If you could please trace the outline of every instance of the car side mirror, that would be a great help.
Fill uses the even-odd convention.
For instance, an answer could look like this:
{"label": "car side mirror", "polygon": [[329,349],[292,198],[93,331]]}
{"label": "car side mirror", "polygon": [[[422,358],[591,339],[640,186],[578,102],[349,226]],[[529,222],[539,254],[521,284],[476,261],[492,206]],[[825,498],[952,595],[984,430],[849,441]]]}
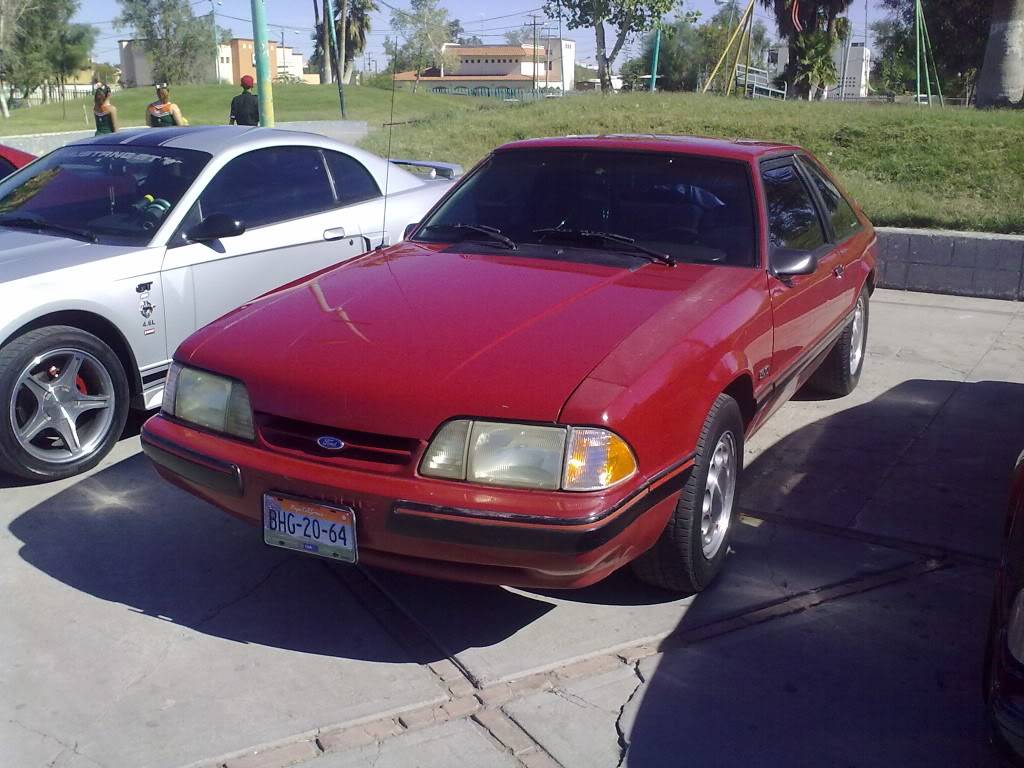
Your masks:
{"label": "car side mirror", "polygon": [[777,248],[772,250],[770,260],[771,269],[775,276],[783,279],[801,275],[811,275],[817,270],[818,260],[814,253],[807,251],[788,248]]}
{"label": "car side mirror", "polygon": [[404,240],[408,240],[419,226],[420,222],[415,222],[407,225],[404,230],[403,237]]}
{"label": "car side mirror", "polygon": [[212,213],[195,226],[185,233],[188,240],[195,242],[207,242],[240,235],[247,231],[244,223],[224,213]]}

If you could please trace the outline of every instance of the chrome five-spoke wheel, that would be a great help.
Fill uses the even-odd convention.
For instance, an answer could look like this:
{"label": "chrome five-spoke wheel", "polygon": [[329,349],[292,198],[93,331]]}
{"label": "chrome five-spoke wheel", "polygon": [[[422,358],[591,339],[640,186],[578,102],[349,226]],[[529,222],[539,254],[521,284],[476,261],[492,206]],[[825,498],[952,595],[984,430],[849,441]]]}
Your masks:
{"label": "chrome five-spoke wheel", "polygon": [[701,514],[701,544],[704,557],[710,560],[715,557],[726,538],[731,521],[736,488],[737,464],[736,441],[731,432],[726,432],[721,435],[712,455],[704,491]]}
{"label": "chrome five-spoke wheel", "polygon": [[93,354],[75,348],[56,348],[38,355],[21,371],[10,399],[9,414],[16,439],[24,451],[43,462],[61,464],[75,461],[94,453],[107,436],[114,421],[114,384],[109,371]]}
{"label": "chrome five-spoke wheel", "polygon": [[862,295],[857,303],[851,325],[851,331],[849,361],[849,368],[851,375],[855,375],[859,370],[864,353],[866,336],[865,331],[866,298]]}
{"label": "chrome five-spoke wheel", "polygon": [[131,390],[122,360],[104,340],[79,328],[55,325],[29,330],[0,346],[0,470],[31,480],[51,480],[69,477],[92,468],[112,449],[121,435],[127,419]]}

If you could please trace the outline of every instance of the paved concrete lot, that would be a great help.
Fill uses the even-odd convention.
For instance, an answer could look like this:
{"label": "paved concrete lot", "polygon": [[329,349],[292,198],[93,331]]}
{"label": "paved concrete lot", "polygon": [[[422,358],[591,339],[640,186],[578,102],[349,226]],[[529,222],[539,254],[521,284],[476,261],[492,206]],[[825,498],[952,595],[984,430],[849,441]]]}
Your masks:
{"label": "paved concrete lot", "polygon": [[230,766],[525,766],[875,766],[998,766],[987,740],[980,694],[980,666],[1009,472],[1024,443],[1024,304],[878,290],[873,300],[867,366],[858,392],[842,401],[801,398],[787,406],[748,444],[741,519],[726,571],[707,593],[682,599],[640,586],[627,571],[580,592],[537,592],[450,584],[334,565],[268,549],[258,533],[159,481],[131,436],[90,476],[37,487],[0,478],[0,766]]}

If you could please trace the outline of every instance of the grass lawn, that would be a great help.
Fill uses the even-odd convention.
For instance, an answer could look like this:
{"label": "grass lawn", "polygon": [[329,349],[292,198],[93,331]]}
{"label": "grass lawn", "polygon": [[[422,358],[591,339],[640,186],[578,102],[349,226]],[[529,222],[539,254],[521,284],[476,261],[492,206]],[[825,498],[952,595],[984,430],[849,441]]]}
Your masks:
{"label": "grass lawn", "polygon": [[[809,149],[832,169],[877,225],[948,228],[1024,234],[1024,112],[983,112],[971,109],[952,109],[742,100],[689,94],[622,93],[607,98],[597,94],[468,112],[454,124],[441,114],[414,125],[394,127],[392,154],[460,162],[469,166],[498,144],[527,137],[606,132],[668,133],[751,138],[796,143]],[[364,140],[364,146],[380,154],[387,150],[387,132],[374,132]]]}
{"label": "grass lawn", "polygon": [[[8,121],[0,120],[0,136],[93,129],[92,98],[15,110]],[[333,120],[339,117],[338,93],[335,85],[274,85],[275,116],[278,121]],[[172,87],[171,95],[191,125],[218,123],[226,123],[231,99],[241,89],[231,85],[197,85]],[[395,121],[407,121],[433,117],[445,121],[448,117],[496,107],[495,102],[403,92],[396,93]],[[372,129],[388,121],[391,113],[391,92],[376,88],[349,86],[346,90],[346,106],[349,119],[367,121]],[[126,90],[113,94],[112,102],[117,108],[122,127],[143,125],[145,106],[155,99],[153,88],[146,87]]]}
{"label": "grass lawn", "polygon": [[[610,97],[586,93],[529,104],[506,104],[493,100],[397,91],[394,118],[398,123],[393,132],[392,155],[460,162],[471,166],[497,144],[520,138],[578,133],[649,132],[754,138],[790,142],[805,146],[819,156],[863,205],[876,224],[1024,233],[1024,112],[981,112],[977,110],[742,100],[690,94],[623,93]],[[77,130],[92,126],[90,100],[16,110],[9,121],[0,121],[0,135]],[[275,111],[278,121],[336,119],[339,111],[335,86],[279,85],[274,87]],[[388,132],[379,129],[391,116],[391,91],[355,86],[346,89],[349,118],[368,121],[371,131],[363,146],[382,155],[387,151]],[[231,97],[239,91],[234,85],[174,87],[171,94],[191,124],[225,123]],[[146,104],[153,99],[152,88],[141,88],[118,92],[114,97],[123,125],[141,125]]]}

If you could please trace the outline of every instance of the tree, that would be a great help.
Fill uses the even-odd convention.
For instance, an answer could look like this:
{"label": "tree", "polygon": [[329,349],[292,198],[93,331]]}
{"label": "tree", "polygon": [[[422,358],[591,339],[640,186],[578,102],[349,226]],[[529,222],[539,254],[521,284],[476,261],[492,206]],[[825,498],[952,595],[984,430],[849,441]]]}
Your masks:
{"label": "tree", "polygon": [[794,49],[799,65],[795,82],[807,84],[808,99],[813,101],[820,89],[824,89],[838,82],[838,75],[832,53],[835,42],[828,31],[806,31],[797,37],[794,43]]}
{"label": "tree", "polygon": [[[842,17],[852,4],[852,0],[800,0],[796,10],[795,19],[801,29],[794,24],[794,0],[760,0],[763,6],[774,11],[779,32],[787,41],[792,52],[782,76],[789,86],[806,85],[808,93],[818,87],[814,83],[821,83],[820,76],[828,74],[828,68],[820,54],[827,42],[830,61],[832,48],[841,40],[847,37],[850,22]],[[823,32],[825,37],[799,42],[801,37]],[[812,58],[804,60],[800,52]],[[899,3],[904,0],[892,0]]]}
{"label": "tree", "polygon": [[69,21],[78,9],[77,0],[35,0],[20,14],[19,23],[14,31],[9,55],[5,55],[7,76],[11,86],[26,97],[37,89],[42,89],[44,101],[48,99],[54,86],[63,86],[68,78],[86,66],[96,34],[95,28],[82,24],[73,24]]}
{"label": "tree", "polygon": [[[657,89],[670,91],[695,90],[703,72],[706,58],[706,48],[698,27],[685,17],[674,21],[663,28],[659,54]],[[655,34],[648,34],[644,40],[641,56],[624,63],[620,69],[624,88],[648,87],[655,40]]]}
{"label": "tree", "polygon": [[0,0],[0,111],[5,119],[10,117],[6,92],[7,82],[6,74],[8,67],[8,52],[13,47],[15,32],[18,28],[22,16],[29,8],[30,0]]}
{"label": "tree", "polygon": [[94,76],[98,82],[106,84],[116,84],[118,79],[118,69],[113,64],[98,62],[93,64],[93,68]]}
{"label": "tree", "polygon": [[[345,45],[345,84],[350,81],[355,59],[366,49],[368,36],[372,28],[371,15],[380,9],[374,0],[348,0],[347,20],[344,31]],[[339,28],[339,39],[341,39],[342,32]]]}
{"label": "tree", "polygon": [[872,77],[884,93],[899,94],[913,89],[916,76],[916,63],[914,57],[913,30],[905,25],[897,16],[876,20],[872,25],[871,29],[875,43],[875,57]]}
{"label": "tree", "polygon": [[991,26],[978,85],[977,103],[979,107],[1018,105],[1024,106],[1024,0],[995,0],[992,12]]}
{"label": "tree", "polygon": [[[606,93],[612,91],[611,72],[615,61],[629,36],[650,30],[676,4],[674,0],[545,0],[545,10],[550,17],[561,14],[570,29],[589,27],[595,30],[596,56],[601,90]],[[607,46],[606,23],[616,30],[616,36],[610,52]]]}
{"label": "tree", "polygon": [[[993,6],[992,0],[925,0],[924,7],[929,34],[933,47],[939,79],[946,94],[955,94],[967,98],[971,96],[984,58]],[[911,91],[916,87],[915,0],[882,0],[881,5],[890,11],[890,18],[906,34],[903,49],[904,60],[914,73],[909,83]],[[883,58],[891,55],[892,51],[879,46],[875,41]]]}
{"label": "tree", "polygon": [[520,46],[524,44],[532,44],[533,38],[533,26],[524,26],[520,28],[507,31],[504,34],[505,42],[511,46]]}
{"label": "tree", "polygon": [[123,12],[114,20],[117,28],[132,28],[152,61],[154,78],[158,81],[178,84],[203,81],[209,70],[209,64],[215,55],[215,49],[209,26],[204,17],[194,17],[188,0],[119,0]]}
{"label": "tree", "polygon": [[[736,0],[727,0],[708,22],[696,28],[701,41],[702,50],[701,81],[709,75],[725,51],[744,10]],[[752,67],[765,64],[770,43],[767,29],[761,21],[754,20],[750,42]],[[740,49],[740,59],[745,65],[746,57],[747,40],[745,36],[739,41]],[[734,47],[732,56],[736,56]],[[729,59],[730,68],[733,59]],[[728,83],[727,79],[719,82]]]}
{"label": "tree", "polygon": [[410,0],[410,11],[394,9],[391,16],[391,26],[404,42],[400,43],[385,39],[385,50],[391,59],[396,72],[399,67],[413,69],[415,73],[414,93],[425,70],[432,68],[454,70],[458,65],[458,59],[444,47],[449,40],[450,24],[447,10],[438,5],[438,0]]}

